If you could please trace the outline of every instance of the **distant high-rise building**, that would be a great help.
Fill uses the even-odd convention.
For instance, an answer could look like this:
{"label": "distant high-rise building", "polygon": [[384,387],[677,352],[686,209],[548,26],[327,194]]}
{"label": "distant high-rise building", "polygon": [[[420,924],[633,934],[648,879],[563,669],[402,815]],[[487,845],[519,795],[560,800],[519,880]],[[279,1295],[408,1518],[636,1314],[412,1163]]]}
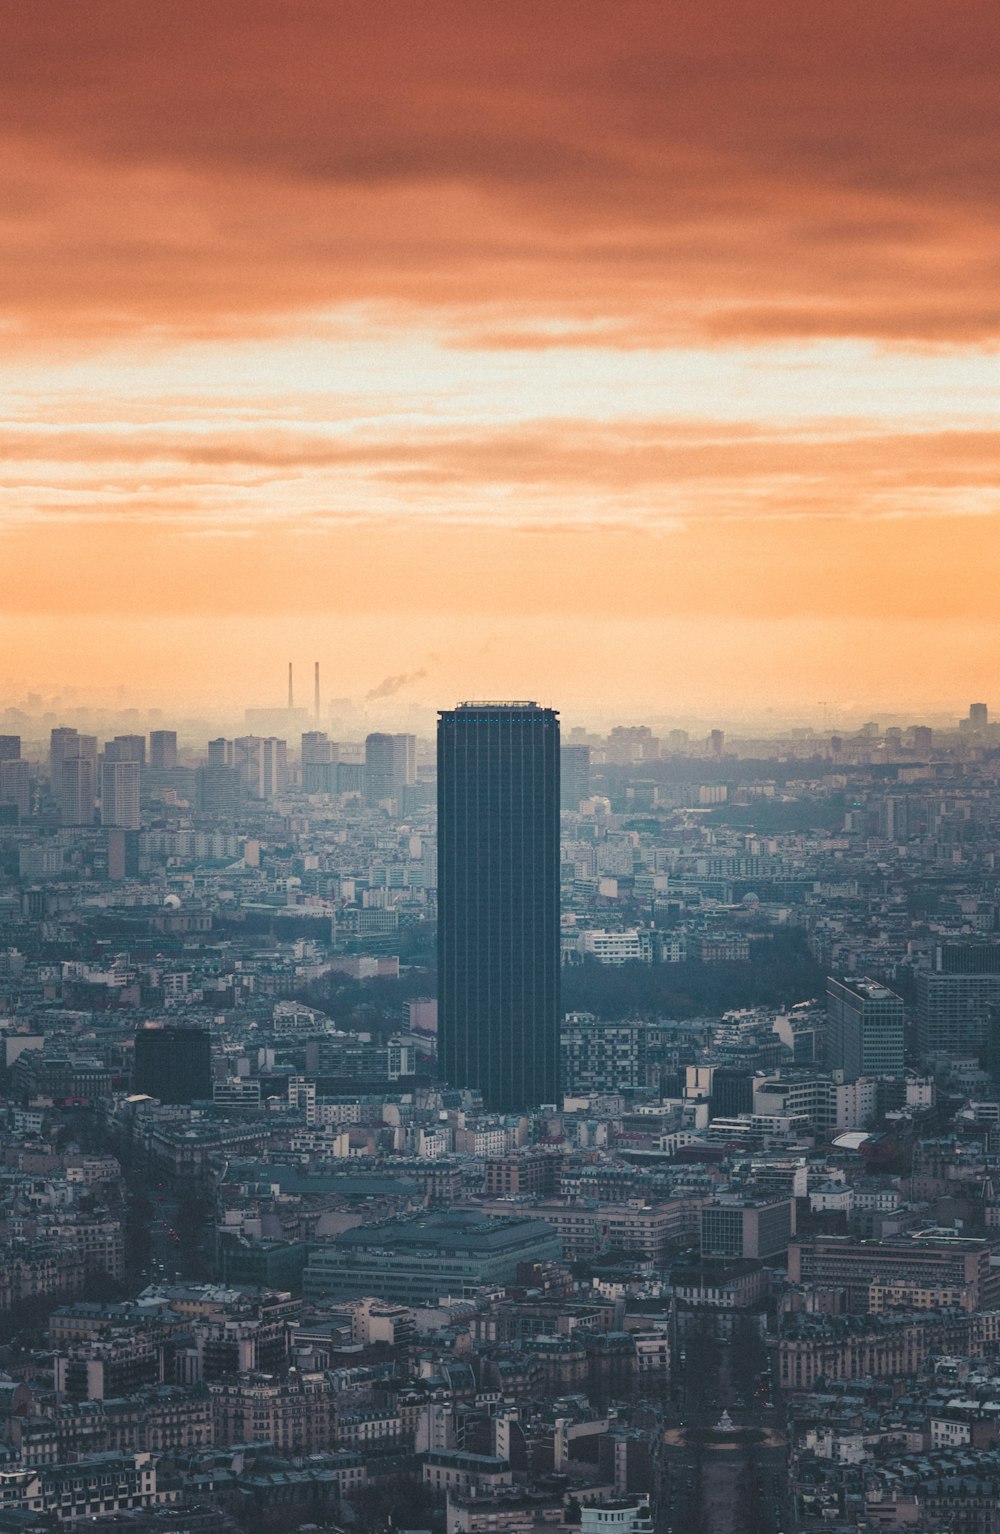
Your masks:
{"label": "distant high-rise building", "polygon": [[560,1048],[559,857],[559,726],[556,712],[527,703],[468,703],[440,714],[438,726],[438,877],[439,1069],[451,1086],[480,1089],[489,1108],[506,1112],[559,1101]]}
{"label": "distant high-rise building", "polygon": [[929,755],[933,745],[933,728],[928,726],[914,726],[911,731],[913,748],[918,755]]}
{"label": "distant high-rise building", "polygon": [[[245,793],[252,798],[269,799],[284,792],[287,786],[287,743],[273,736],[263,737],[252,735],[238,738],[233,743],[233,764],[237,771]],[[217,749],[228,746],[228,742],[209,742],[209,762],[211,766],[220,765],[220,755],[227,763],[228,752]]]}
{"label": "distant high-rise building", "polygon": [[606,758],[608,762],[624,765],[652,760],[658,757],[660,752],[660,740],[653,735],[649,726],[615,726],[609,733],[606,744]]}
{"label": "distant high-rise building", "polygon": [[400,803],[404,787],[416,781],[416,740],[414,735],[373,733],[367,736],[365,744],[365,790],[368,803],[376,805],[389,800]]}
{"label": "distant high-rise building", "polygon": [[27,819],[30,809],[30,771],[28,762],[21,759],[21,737],[16,735],[0,735],[0,806],[15,806],[18,822]]}
{"label": "distant high-rise building", "polygon": [[206,765],[199,769],[197,775],[197,798],[199,809],[208,814],[234,816],[239,813],[244,797],[243,786],[236,767],[224,765]]}
{"label": "distant high-rise building", "polygon": [[235,743],[221,737],[208,742],[208,767],[233,767],[235,763]]}
{"label": "distant high-rise building", "polygon": [[[264,742],[262,737],[252,735],[238,738],[233,742],[234,752],[234,763],[245,792],[255,798],[265,798],[264,777]],[[210,743],[210,764],[212,764],[212,743]]]}
{"label": "distant high-rise building", "polygon": [[182,1104],[209,1099],[212,1095],[212,1080],[210,1036],[207,1030],[193,1027],[146,1025],[136,1030],[133,1091],[155,1097],[165,1104]]}
{"label": "distant high-rise building", "polygon": [[146,761],[146,741],[143,735],[123,735],[117,737],[111,742],[106,743],[104,750],[104,761],[135,762],[144,768]]}
{"label": "distant high-rise building", "polygon": [[827,1064],[829,1069],[843,1071],[846,1081],[854,1081],[861,1077],[902,1076],[904,1072],[904,1006],[902,998],[885,986],[868,978],[831,978],[827,979]]}
{"label": "distant high-rise building", "polygon": [[57,727],[51,731],[50,750],[50,787],[52,795],[59,807],[61,823],[65,825],[84,825],[93,823],[95,798],[97,790],[97,737],[81,735],[72,727]]}
{"label": "distant high-rise building", "polygon": [[934,948],[931,969],[917,971],[917,1039],[921,1054],[975,1055],[982,1047],[987,1037],[992,1006],[1000,1003],[1000,943],[943,943]]}
{"label": "distant high-rise building", "polygon": [[4,758],[0,755],[0,804],[16,806],[18,821],[25,821],[30,813],[30,770],[28,761],[16,756]]}
{"label": "distant high-rise building", "polygon": [[141,825],[140,806],[141,763],[136,759],[108,760],[106,756],[101,769],[101,825],[137,830]]}
{"label": "distant high-rise building", "polygon": [[580,802],[590,797],[590,772],[591,754],[589,745],[562,745],[560,753],[561,788],[560,792],[561,808],[572,811],[578,811]]}
{"label": "distant high-rise building", "polygon": [[301,734],[301,779],[303,791],[307,793],[336,792],[336,776],[329,770],[338,760],[339,746],[330,740],[323,731],[312,731]]}
{"label": "distant high-rise building", "polygon": [[68,826],[93,824],[96,792],[93,765],[89,757],[65,757],[60,768],[60,789],[59,802],[61,824]]}
{"label": "distant high-rise building", "polygon": [[94,784],[97,776],[97,737],[82,735],[73,727],[58,727],[51,730],[50,741],[50,788],[53,799],[59,804],[62,790],[62,763],[68,757],[85,758],[91,762]]}
{"label": "distant high-rise building", "polygon": [[984,733],[988,726],[988,704],[980,702],[971,703],[969,710],[969,725],[972,732]]}
{"label": "distant high-rise building", "polygon": [[341,794],[362,794],[364,787],[364,763],[352,762],[339,762],[332,771],[336,784],[336,793]]}
{"label": "distant high-rise building", "polygon": [[150,732],[149,743],[149,765],[153,771],[173,771],[177,765],[177,735],[175,731],[158,730]]}
{"label": "distant high-rise building", "polygon": [[267,736],[263,742],[263,789],[264,797],[269,799],[282,794],[286,791],[288,778],[287,759],[287,744],[285,740]]}
{"label": "distant high-rise building", "polygon": [[78,738],[77,730],[70,727],[56,727],[51,730],[49,754],[49,777],[52,796],[58,803],[62,787],[62,765],[68,742]]}
{"label": "distant high-rise building", "polygon": [[724,753],[725,741],[725,732],[719,729],[714,729],[710,732],[709,739],[709,747],[712,755],[716,757],[722,757]]}

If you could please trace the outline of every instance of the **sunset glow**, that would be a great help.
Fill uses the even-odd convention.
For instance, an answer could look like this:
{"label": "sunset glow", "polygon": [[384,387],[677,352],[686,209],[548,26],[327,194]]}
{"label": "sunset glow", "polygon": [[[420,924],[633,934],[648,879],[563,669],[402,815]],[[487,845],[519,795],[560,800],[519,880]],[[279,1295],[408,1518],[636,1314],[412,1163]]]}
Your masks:
{"label": "sunset glow", "polygon": [[13,698],[20,687],[122,688],[156,702],[280,699],[285,658],[322,659],[329,694],[361,696],[387,673],[423,673],[406,700],[449,703],[462,694],[542,697],[568,709],[693,711],[795,705],[953,707],[991,689],[1000,641],[1000,448],[998,444],[998,10],[981,0],[946,8],[919,0],[782,3],[455,4],[302,0],[92,4],[6,7],[0,123],[7,171],[0,209],[2,687]]}

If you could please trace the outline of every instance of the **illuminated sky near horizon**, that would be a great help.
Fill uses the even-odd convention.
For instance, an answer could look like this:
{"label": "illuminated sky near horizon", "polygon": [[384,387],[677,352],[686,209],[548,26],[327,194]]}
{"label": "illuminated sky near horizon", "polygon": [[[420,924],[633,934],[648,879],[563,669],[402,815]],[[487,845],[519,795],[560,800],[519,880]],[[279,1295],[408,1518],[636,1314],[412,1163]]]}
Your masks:
{"label": "illuminated sky near horizon", "polygon": [[329,695],[361,695],[389,673],[425,673],[401,698],[447,706],[461,695],[539,696],[577,713],[746,711],[778,703],[926,707],[988,697],[1000,650],[1000,451],[996,434],[1000,335],[1000,12],[984,0],[943,7],[928,0],[632,3],[273,0],[88,0],[87,5],[3,6],[0,223],[0,454],[0,685],[121,687],[152,702],[280,701],[286,659],[321,659]]}

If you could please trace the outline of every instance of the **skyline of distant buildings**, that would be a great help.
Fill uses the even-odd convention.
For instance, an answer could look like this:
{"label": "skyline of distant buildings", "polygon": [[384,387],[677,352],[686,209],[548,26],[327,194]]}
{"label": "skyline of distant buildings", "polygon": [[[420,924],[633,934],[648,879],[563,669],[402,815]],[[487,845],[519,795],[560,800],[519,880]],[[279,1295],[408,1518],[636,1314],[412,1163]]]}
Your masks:
{"label": "skyline of distant buildings", "polygon": [[[205,805],[220,807],[242,793],[265,800],[296,782],[309,793],[363,792],[368,802],[403,809],[417,800],[417,764],[428,760],[428,740],[411,732],[370,731],[360,740],[347,731],[343,740],[333,740],[325,730],[303,730],[296,752],[282,736],[253,734],[211,739],[200,751]],[[570,809],[588,795],[591,768],[656,762],[672,756],[704,757],[722,762],[728,754],[763,755],[776,746],[807,759],[811,751],[846,765],[874,747],[920,759],[941,751],[987,749],[1000,740],[1000,726],[990,723],[988,704],[976,701],[948,732],[925,725],[896,726],[867,721],[854,731],[824,735],[805,728],[770,737],[730,737],[718,727],[703,737],[675,728],[658,737],[649,725],[613,726],[606,736],[574,725],[563,739],[560,755],[560,807]],[[148,774],[170,775],[194,767],[191,742],[181,743],[177,729],[151,728],[148,739],[139,731],[117,734],[100,749],[98,736],[65,724],[48,726],[46,738],[50,790],[65,826],[93,823],[95,805],[106,800],[105,824],[137,828],[135,772],[111,770],[111,764],[137,763],[142,782]],[[15,806],[22,817],[29,813],[30,761],[37,761],[41,741],[29,746],[33,756],[25,758],[23,736],[12,732],[0,735],[0,805]],[[636,808],[656,803],[656,784],[635,785]],[[906,815],[905,805],[887,805],[888,815]],[[711,802],[711,788],[704,786],[705,802]]]}
{"label": "skyline of distant buildings", "polygon": [[[152,708],[121,690],[101,689],[89,695],[77,687],[67,695],[28,688],[19,697],[8,682],[7,700],[0,700],[0,726],[37,740],[35,721],[47,731],[52,725],[71,722],[87,733],[100,733],[112,726],[159,730],[163,724],[174,724],[184,744],[212,732],[213,721],[230,737],[245,733],[291,739],[313,730],[335,738],[358,739],[369,733],[408,733],[431,738],[435,727],[436,704],[425,696],[418,700],[398,695],[395,685],[411,678],[390,678],[361,696],[320,696],[318,686],[312,707],[275,703],[242,707],[193,699]],[[817,737],[854,734],[872,720],[883,719],[885,731],[928,728],[996,738],[987,703],[975,702],[959,720],[957,708],[937,701],[925,705],[831,700],[743,710],[724,697],[671,713],[668,705],[652,700],[631,706],[626,713],[611,699],[595,698],[589,703],[570,706],[555,698],[563,718],[565,743],[572,744],[579,732],[627,735],[639,729],[655,736],[670,750],[686,736],[693,740],[718,729],[725,736],[771,738],[810,731]],[[648,721],[640,727],[631,722],[637,719]]]}

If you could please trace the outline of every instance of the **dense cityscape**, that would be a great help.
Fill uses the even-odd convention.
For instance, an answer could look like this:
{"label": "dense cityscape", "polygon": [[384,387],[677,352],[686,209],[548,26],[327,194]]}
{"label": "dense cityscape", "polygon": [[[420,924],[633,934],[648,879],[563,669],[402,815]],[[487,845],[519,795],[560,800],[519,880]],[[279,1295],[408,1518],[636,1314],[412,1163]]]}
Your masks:
{"label": "dense cityscape", "polygon": [[1000,1534],[1000,459],[997,412],[1000,342],[1000,9],[995,0],[585,0],[92,0],[0,6],[0,1534]]}
{"label": "dense cityscape", "polygon": [[982,702],[948,725],[867,723],[835,734],[807,726],[768,739],[621,724],[599,734],[532,702],[466,702],[440,712],[437,736],[356,729],[359,715],[321,703],[318,668],[313,708],[261,710],[247,710],[245,735],[201,740],[138,712],[52,711],[38,698],[0,715],[0,1037],[3,1077],[0,1303],[0,1530],[36,1534],[63,1526],[149,1534],[418,1529],[440,1534],[776,1534],[906,1529],[994,1534],[1000,1498],[1000,736]]}

